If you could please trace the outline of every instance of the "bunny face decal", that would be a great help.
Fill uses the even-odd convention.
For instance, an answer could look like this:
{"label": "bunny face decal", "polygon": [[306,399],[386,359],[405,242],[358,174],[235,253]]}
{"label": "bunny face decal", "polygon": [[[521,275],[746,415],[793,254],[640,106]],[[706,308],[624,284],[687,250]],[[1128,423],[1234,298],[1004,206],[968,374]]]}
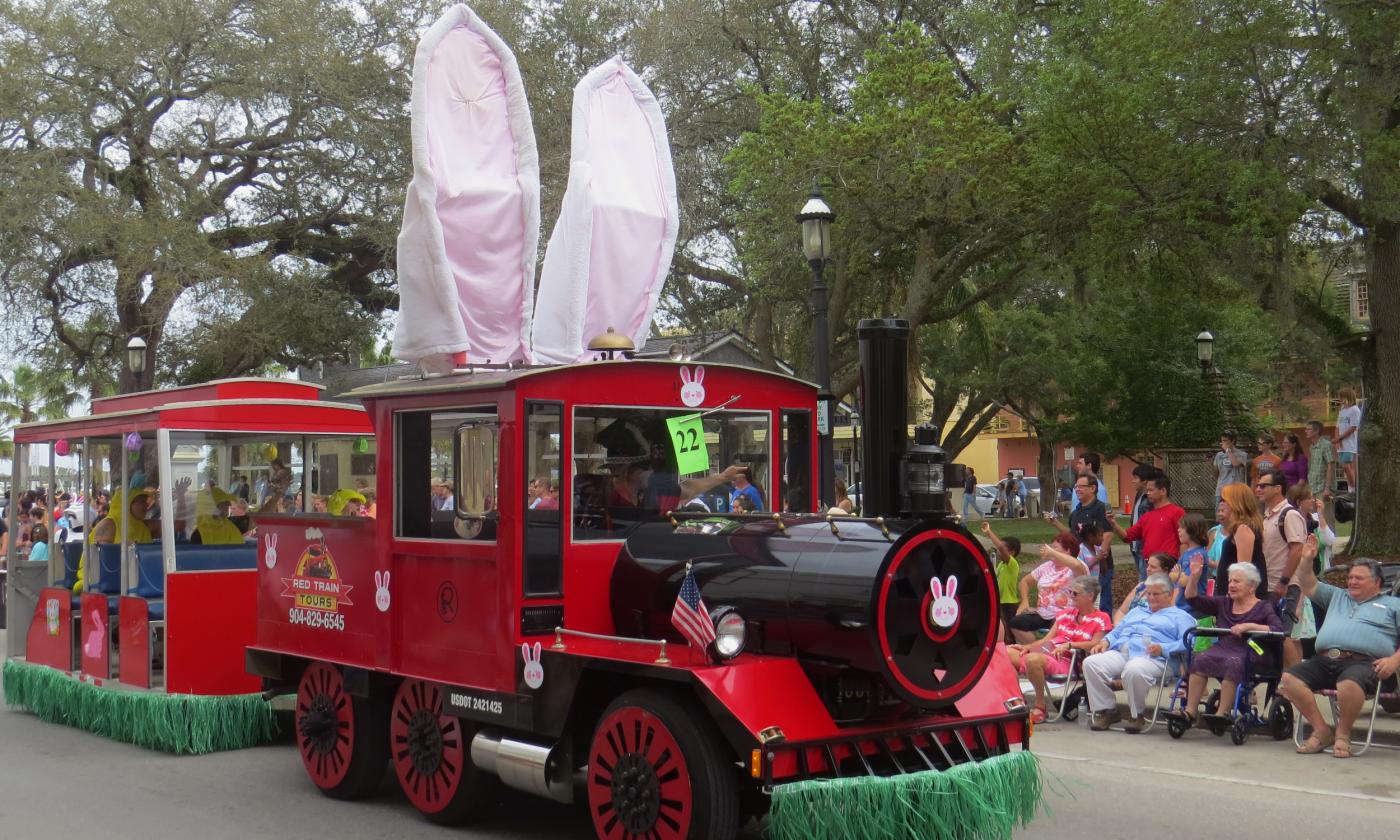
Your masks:
{"label": "bunny face decal", "polygon": [[381,612],[386,612],[390,609],[391,599],[389,589],[390,575],[390,571],[386,570],[382,572],[375,571],[374,578],[376,590],[375,597],[375,604],[377,609]]}
{"label": "bunny face decal", "polygon": [[680,391],[680,398],[683,404],[688,407],[698,407],[704,402],[706,394],[703,384],[704,376],[704,366],[696,366],[693,377],[689,368],[682,366],[680,370],[682,385]]}
{"label": "bunny face decal", "polygon": [[264,541],[264,561],[267,568],[271,569],[275,567],[277,563],[277,551],[278,535],[274,533],[270,533],[265,536]]}
{"label": "bunny face decal", "polygon": [[960,614],[960,607],[956,597],[958,582],[956,576],[950,575],[947,579],[946,584],[935,577],[930,580],[930,588],[931,602],[929,608],[929,619],[934,626],[943,629],[949,629],[957,624]]}
{"label": "bunny face decal", "polygon": [[531,689],[538,689],[542,686],[544,678],[544,672],[541,662],[541,644],[537,641],[533,646],[533,651],[528,643],[522,643],[521,651],[524,662],[523,676],[525,684]]}

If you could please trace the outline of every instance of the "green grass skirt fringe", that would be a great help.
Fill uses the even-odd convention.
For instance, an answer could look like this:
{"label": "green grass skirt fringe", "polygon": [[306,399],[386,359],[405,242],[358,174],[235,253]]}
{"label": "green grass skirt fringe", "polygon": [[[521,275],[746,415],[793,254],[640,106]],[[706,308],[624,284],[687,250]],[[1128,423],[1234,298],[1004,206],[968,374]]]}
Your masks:
{"label": "green grass skirt fringe", "polygon": [[275,715],[268,703],[259,695],[206,696],[136,691],[98,687],[46,666],[7,660],[3,667],[4,700],[8,706],[27,709],[44,721],[80,728],[108,738],[174,754],[199,754],[250,747],[271,741],[277,730]]}
{"label": "green grass skirt fringe", "polygon": [[1019,751],[954,766],[945,771],[928,771],[888,777],[854,777],[806,781],[776,786],[772,793],[768,836],[774,840],[1000,840],[1011,837],[1013,828],[1028,824],[1040,807],[1043,793],[1038,761],[1031,752]]}

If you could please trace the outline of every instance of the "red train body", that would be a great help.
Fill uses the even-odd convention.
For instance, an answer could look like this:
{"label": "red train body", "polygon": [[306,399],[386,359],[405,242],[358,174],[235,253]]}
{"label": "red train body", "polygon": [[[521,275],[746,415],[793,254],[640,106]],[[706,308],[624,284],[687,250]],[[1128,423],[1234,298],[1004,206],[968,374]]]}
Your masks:
{"label": "red train body", "polygon": [[[996,651],[996,586],[984,552],[968,531],[942,513],[916,518],[862,519],[814,514],[817,392],[808,382],[746,368],[603,360],[574,366],[488,370],[386,383],[357,391],[377,429],[378,519],[313,515],[259,515],[257,640],[247,662],[270,690],[297,691],[297,743],[316,786],[338,798],[368,794],[390,762],[412,804],[434,821],[455,822],[479,807],[494,780],[566,802],[584,788],[598,836],[728,837],[742,815],[763,812],[771,786],[801,779],[939,769],[1008,752],[1030,738],[1016,677]],[[683,578],[691,568],[711,614],[734,612],[725,649],[693,649],[668,620]],[[669,513],[690,497],[724,508],[720,467],[741,461],[751,466],[761,511],[745,514]],[[710,469],[680,460],[698,440]],[[439,478],[456,482],[446,493],[429,490]],[[673,423],[700,413],[688,430]]]}

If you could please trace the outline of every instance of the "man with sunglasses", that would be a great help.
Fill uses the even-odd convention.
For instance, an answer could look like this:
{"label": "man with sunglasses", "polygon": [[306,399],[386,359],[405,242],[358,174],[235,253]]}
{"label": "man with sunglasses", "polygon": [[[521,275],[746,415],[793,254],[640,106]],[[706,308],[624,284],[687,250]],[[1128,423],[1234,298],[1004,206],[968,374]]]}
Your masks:
{"label": "man with sunglasses", "polygon": [[[1383,579],[1380,563],[1365,559],[1351,563],[1345,589],[1317,581],[1312,562],[1319,548],[1315,535],[1306,541],[1299,567],[1299,588],[1317,607],[1326,608],[1326,616],[1316,638],[1317,655],[1287,670],[1278,688],[1312,727],[1312,735],[1296,751],[1308,755],[1324,751],[1331,740],[1335,758],[1350,758],[1350,732],[1368,696],[1378,688],[1380,682],[1392,678],[1400,666],[1400,599],[1382,593]],[[1335,733],[1330,730],[1320,711],[1314,691],[1336,689],[1338,710]]]}
{"label": "man with sunglasses", "polygon": [[1263,548],[1268,575],[1267,587],[1278,598],[1282,598],[1299,565],[1303,550],[1303,544],[1308,535],[1307,523],[1301,512],[1286,500],[1286,480],[1281,470],[1276,468],[1263,471],[1253,487],[1263,513]]}

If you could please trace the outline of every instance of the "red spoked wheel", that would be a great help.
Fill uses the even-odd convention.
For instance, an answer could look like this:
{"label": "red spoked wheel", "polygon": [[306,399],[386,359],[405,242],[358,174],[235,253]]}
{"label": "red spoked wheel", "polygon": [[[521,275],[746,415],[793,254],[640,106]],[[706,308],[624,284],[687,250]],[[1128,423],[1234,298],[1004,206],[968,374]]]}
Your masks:
{"label": "red spoked wheel", "polygon": [[682,840],[686,838],[732,838],[738,828],[738,794],[735,770],[721,758],[721,744],[709,721],[690,704],[655,690],[636,690],[623,695],[611,704],[598,723],[590,746],[587,784],[590,811],[598,837],[607,840],[636,837]]}
{"label": "red spoked wheel", "polygon": [[494,777],[480,771],[469,759],[469,742],[472,732],[459,718],[443,715],[443,696],[440,686],[410,678],[401,684],[392,702],[389,725],[391,759],[401,788],[411,803],[431,821],[442,824],[457,824],[470,817],[483,806]]}
{"label": "red spoked wheel", "polygon": [[339,799],[357,799],[371,794],[383,778],[388,749],[382,703],[377,704],[371,699],[352,696],[345,689],[343,677],[339,669],[327,663],[315,662],[304,671],[298,689],[295,716],[295,727],[297,746],[308,774],[319,789],[328,796]]}

